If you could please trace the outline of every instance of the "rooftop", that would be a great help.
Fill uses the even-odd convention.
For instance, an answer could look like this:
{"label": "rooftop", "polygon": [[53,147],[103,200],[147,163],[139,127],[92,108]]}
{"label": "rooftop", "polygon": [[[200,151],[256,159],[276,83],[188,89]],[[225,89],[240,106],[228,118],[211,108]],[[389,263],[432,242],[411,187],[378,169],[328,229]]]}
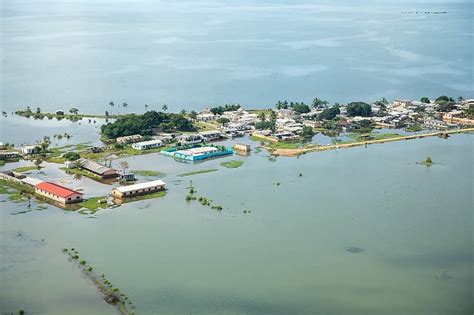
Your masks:
{"label": "rooftop", "polygon": [[161,180],[156,180],[152,181],[140,183],[139,183],[131,185],[116,187],[115,189],[123,193],[137,190],[142,189],[144,189],[157,186],[164,186],[165,184],[165,182]]}
{"label": "rooftop", "polygon": [[36,188],[40,189],[44,191],[49,192],[60,197],[66,198],[74,194],[81,194],[82,196],[82,193],[73,190],[57,184],[49,182],[42,182],[38,184],[36,184]]}

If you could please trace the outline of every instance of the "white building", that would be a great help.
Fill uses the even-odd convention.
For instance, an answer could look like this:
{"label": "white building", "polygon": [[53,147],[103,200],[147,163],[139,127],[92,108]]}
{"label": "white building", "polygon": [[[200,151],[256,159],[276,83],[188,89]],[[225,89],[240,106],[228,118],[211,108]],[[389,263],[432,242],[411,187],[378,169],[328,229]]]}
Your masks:
{"label": "white building", "polygon": [[163,142],[162,141],[158,139],[156,139],[152,140],[134,143],[132,144],[132,148],[139,150],[144,150],[161,147],[163,144]]}
{"label": "white building", "polygon": [[36,146],[26,146],[21,149],[24,154],[34,154],[36,151]]}

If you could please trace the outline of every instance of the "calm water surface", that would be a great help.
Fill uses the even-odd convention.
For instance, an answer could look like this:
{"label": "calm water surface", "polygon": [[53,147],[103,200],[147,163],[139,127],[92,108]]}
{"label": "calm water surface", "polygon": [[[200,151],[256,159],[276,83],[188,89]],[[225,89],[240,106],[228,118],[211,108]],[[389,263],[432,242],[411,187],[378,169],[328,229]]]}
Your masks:
{"label": "calm water surface", "polygon": [[[114,112],[141,112],[146,104],[157,110],[165,102],[173,111],[202,108],[211,105],[238,102],[248,107],[270,107],[279,99],[310,102],[315,95],[333,102],[402,98],[436,97],[442,94],[474,98],[473,75],[473,1],[356,1],[263,1],[150,1],[74,0],[65,2],[57,0],[2,0],[0,10],[0,21],[2,29],[1,45],[0,106],[9,110],[29,105],[47,110],[76,106],[83,112],[104,113],[110,101],[130,103],[127,109],[115,107]],[[448,14],[400,14],[406,11],[446,11]]]}
{"label": "calm water surface", "polygon": [[[467,314],[473,311],[472,175],[473,135],[455,135],[447,140],[433,138],[310,154],[295,158],[280,158],[271,163],[264,151],[250,156],[221,159],[194,165],[179,163],[156,154],[127,159],[131,169],[150,169],[165,172],[169,190],[166,197],[129,204],[90,217],[50,207],[46,210],[11,215],[26,208],[24,203],[0,202],[1,232],[0,309],[7,311],[23,309],[41,314],[113,314],[114,310],[102,301],[94,288],[59,250],[64,247],[76,247],[98,272],[103,272],[134,301],[139,314]],[[195,203],[186,203],[187,187],[191,178],[200,196],[208,197],[224,207],[221,213]],[[220,168],[217,172],[187,177],[176,176],[184,172],[214,167]],[[239,169],[224,169],[218,164],[227,159],[239,159],[245,162]],[[429,155],[437,163],[429,168],[414,164]],[[110,186],[101,186],[100,191],[93,186],[79,182],[86,190],[102,192],[110,190]],[[350,253],[345,250],[352,246],[363,248],[363,253]],[[44,171],[56,176],[56,171],[48,166]]]}

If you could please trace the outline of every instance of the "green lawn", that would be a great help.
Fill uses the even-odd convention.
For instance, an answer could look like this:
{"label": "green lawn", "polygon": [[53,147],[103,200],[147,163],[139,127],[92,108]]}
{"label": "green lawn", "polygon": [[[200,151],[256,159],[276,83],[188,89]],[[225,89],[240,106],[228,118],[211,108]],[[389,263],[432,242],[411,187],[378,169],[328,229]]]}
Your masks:
{"label": "green lawn", "polygon": [[132,170],[131,172],[137,175],[151,177],[157,176],[161,176],[161,177],[165,176],[165,174],[157,171],[147,170]]}
{"label": "green lawn", "polygon": [[220,165],[227,168],[237,168],[243,165],[244,162],[242,161],[236,160],[232,160],[230,161],[222,162]]}
{"label": "green lawn", "polygon": [[44,168],[40,166],[36,167],[38,166],[23,166],[25,167],[20,167],[13,169],[14,172],[18,172],[18,173],[31,171],[33,170],[37,170],[42,168]]}
{"label": "green lawn", "polygon": [[88,199],[84,201],[79,203],[78,205],[89,210],[93,211],[93,213],[100,209],[104,209],[108,207],[108,204],[106,203],[99,203],[98,201],[100,200],[107,199],[107,196],[99,196],[101,197],[96,197],[88,198]]}
{"label": "green lawn", "polygon": [[203,169],[205,170],[201,170],[192,172],[183,173],[178,176],[182,177],[187,176],[191,176],[199,174],[208,173],[213,172],[218,170],[216,169]]}
{"label": "green lawn", "polygon": [[102,179],[101,177],[95,174],[82,169],[76,168],[72,168],[72,169],[65,167],[61,167],[59,168],[69,174],[76,174],[80,175],[93,179]]}

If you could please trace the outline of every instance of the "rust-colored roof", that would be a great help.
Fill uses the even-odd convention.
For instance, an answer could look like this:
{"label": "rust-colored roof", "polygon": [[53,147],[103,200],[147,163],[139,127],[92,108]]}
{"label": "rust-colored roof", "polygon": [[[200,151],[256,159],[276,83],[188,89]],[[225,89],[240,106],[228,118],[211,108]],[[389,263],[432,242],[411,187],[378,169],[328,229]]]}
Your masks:
{"label": "rust-colored roof", "polygon": [[82,193],[75,191],[60,185],[54,183],[48,182],[44,182],[37,184],[36,187],[37,188],[50,193],[56,195],[60,197],[66,198],[74,194],[78,194],[82,195]]}

